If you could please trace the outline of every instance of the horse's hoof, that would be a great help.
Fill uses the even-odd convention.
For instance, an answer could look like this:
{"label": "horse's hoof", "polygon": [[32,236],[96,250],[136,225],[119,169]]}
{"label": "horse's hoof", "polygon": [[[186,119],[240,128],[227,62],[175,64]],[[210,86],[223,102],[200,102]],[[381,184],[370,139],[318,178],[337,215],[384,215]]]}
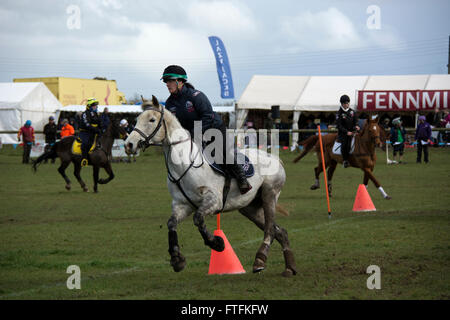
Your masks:
{"label": "horse's hoof", "polygon": [[315,190],[319,188],[320,187],[316,185],[312,185],[310,188],[311,190]]}
{"label": "horse's hoof", "polygon": [[258,258],[256,258],[253,267],[253,273],[257,273],[263,271],[265,269],[265,265],[264,261]]}
{"label": "horse's hoof", "polygon": [[98,190],[93,190],[95,191],[93,192],[97,194],[98,192]]}
{"label": "horse's hoof", "polygon": [[389,195],[385,197],[386,200],[390,200],[393,198],[389,196]]}
{"label": "horse's hoof", "polygon": [[83,187],[83,191],[85,192],[89,192],[89,189],[87,187]]}
{"label": "horse's hoof", "polygon": [[65,187],[67,191],[70,191],[71,189],[71,185],[69,184],[68,183]]}
{"label": "horse's hoof", "polygon": [[106,184],[107,183],[105,179],[99,179],[98,182],[100,184]]}
{"label": "horse's hoof", "polygon": [[282,276],[285,277],[291,277],[295,275],[297,273],[292,270],[288,268],[286,270],[282,272]]}
{"label": "horse's hoof", "polygon": [[214,239],[211,244],[211,249],[216,250],[214,251],[220,252],[224,251],[225,247],[225,244],[223,238],[219,236],[214,236]]}
{"label": "horse's hoof", "polygon": [[186,261],[184,257],[180,254],[176,255],[178,256],[172,256],[170,263],[173,268],[173,269],[175,272],[179,272],[183,270],[184,269],[186,265]]}

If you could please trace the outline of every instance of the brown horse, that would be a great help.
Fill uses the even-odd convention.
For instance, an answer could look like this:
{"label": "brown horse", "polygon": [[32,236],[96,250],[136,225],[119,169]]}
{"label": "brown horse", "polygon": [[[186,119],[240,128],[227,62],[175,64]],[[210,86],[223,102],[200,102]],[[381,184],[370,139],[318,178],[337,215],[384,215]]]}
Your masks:
{"label": "brown horse", "polygon": [[[379,189],[385,199],[392,199],[385,192],[379,182],[373,174],[374,167],[376,162],[375,146],[383,147],[387,137],[385,130],[380,127],[378,123],[378,119],[371,119],[366,121],[360,133],[355,136],[354,151],[349,157],[349,164],[353,167],[360,168],[364,173],[364,177],[363,184],[367,187],[369,179],[373,182],[375,186]],[[338,134],[327,134],[322,137],[324,152],[325,167],[328,168],[327,174],[329,194],[331,198],[332,185],[331,183],[334,172],[338,163],[342,163],[343,159],[341,155],[337,155],[333,153],[332,149]],[[294,160],[294,164],[301,159],[314,147],[318,160],[318,166],[314,168],[315,174],[315,184],[311,185],[311,190],[319,189],[319,176],[323,169],[319,140],[318,136],[314,135],[299,143],[304,146],[304,151]]]}
{"label": "brown horse", "polygon": [[[89,165],[93,165],[94,193],[98,192],[97,184],[106,184],[114,178],[114,174],[112,170],[109,156],[111,153],[114,139],[124,139],[127,137],[127,133],[123,127],[119,126],[116,121],[111,121],[110,125],[97,141],[97,146],[89,155]],[[72,146],[76,139],[76,136],[70,136],[62,139],[54,144],[51,149],[40,156],[33,162],[33,168],[36,173],[38,164],[47,159],[53,159],[57,157],[61,158],[61,164],[58,170],[66,182],[65,189],[70,190],[71,188],[71,182],[65,173],[66,168],[73,162],[74,166],[74,174],[81,186],[84,192],[88,192],[88,188],[80,176],[82,155],[72,153]],[[104,168],[109,175],[107,179],[99,179],[99,172],[100,168]]]}

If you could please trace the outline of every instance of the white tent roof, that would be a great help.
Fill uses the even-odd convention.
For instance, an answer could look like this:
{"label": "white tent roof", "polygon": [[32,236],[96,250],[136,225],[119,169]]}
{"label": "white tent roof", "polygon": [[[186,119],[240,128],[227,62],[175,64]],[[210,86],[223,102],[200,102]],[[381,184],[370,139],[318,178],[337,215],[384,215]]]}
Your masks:
{"label": "white tent roof", "polygon": [[336,111],[339,106],[339,97],[343,94],[349,95],[351,102],[351,106],[355,107],[357,101],[356,96],[358,90],[450,90],[450,75],[444,74],[437,74],[433,75],[397,75],[365,76],[271,76],[257,75],[253,76],[237,103],[237,109],[270,109],[272,105],[280,105],[280,110],[287,111]]}
{"label": "white tent roof", "polygon": [[450,75],[448,74],[433,74],[435,75],[431,75],[426,84],[425,90],[435,90],[450,89]]}
{"label": "white tent roof", "polygon": [[351,101],[350,105],[354,108],[357,100],[351,95],[357,90],[362,90],[367,80],[367,76],[326,76],[316,77],[312,76],[310,79],[299,99],[295,102],[294,110],[299,111],[337,111],[337,102],[340,96],[345,94],[349,95]]}
{"label": "white tent roof", "polygon": [[280,106],[280,110],[292,110],[299,97],[308,81],[309,77],[305,76],[272,76],[254,75],[238,101],[238,108],[243,109],[271,109],[272,104]]}
{"label": "white tent roof", "polygon": [[423,90],[430,75],[391,75],[389,76],[370,76],[365,87],[359,90]]}
{"label": "white tent roof", "polygon": [[[40,82],[34,82],[32,83],[0,83],[0,131],[18,131],[26,120],[31,120],[35,131],[42,131],[44,126],[48,121],[49,115],[55,115],[55,111],[63,106],[61,104],[46,86]],[[16,134],[1,134],[2,143],[17,143]]]}

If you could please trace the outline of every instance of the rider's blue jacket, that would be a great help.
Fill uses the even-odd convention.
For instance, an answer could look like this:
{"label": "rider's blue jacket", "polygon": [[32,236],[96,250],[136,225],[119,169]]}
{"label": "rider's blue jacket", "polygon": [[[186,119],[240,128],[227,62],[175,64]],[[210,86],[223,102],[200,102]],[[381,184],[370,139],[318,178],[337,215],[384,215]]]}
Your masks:
{"label": "rider's blue jacket", "polygon": [[167,110],[171,111],[176,116],[183,128],[189,131],[192,138],[194,131],[194,121],[202,121],[202,134],[208,129],[213,128],[219,129],[224,124],[219,114],[213,111],[211,104],[205,94],[185,84],[179,93],[170,95],[165,104]]}

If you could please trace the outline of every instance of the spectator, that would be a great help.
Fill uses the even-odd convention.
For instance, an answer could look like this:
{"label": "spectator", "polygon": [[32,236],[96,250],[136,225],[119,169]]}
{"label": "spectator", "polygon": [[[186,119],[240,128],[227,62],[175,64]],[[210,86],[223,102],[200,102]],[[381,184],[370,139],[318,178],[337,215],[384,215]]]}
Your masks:
{"label": "spectator", "polygon": [[32,146],[33,145],[35,144],[34,128],[30,125],[33,123],[29,120],[27,120],[24,125],[19,130],[17,138],[18,138],[18,141],[21,141],[21,136],[23,136],[23,156],[22,163],[24,164],[28,164]]}
{"label": "spectator", "polygon": [[[129,135],[134,129],[134,128],[131,124],[130,126],[128,122],[126,119],[122,119],[120,122],[120,126],[123,127],[128,134]],[[128,156],[127,160],[122,160],[125,162],[131,163],[131,155],[128,154],[127,156]],[[136,157],[134,153],[132,156],[133,158],[133,162],[136,162]]]}
{"label": "spectator", "polygon": [[66,137],[74,135],[75,132],[73,126],[70,125],[67,119],[63,119],[63,126],[61,129],[61,139]]}
{"label": "spectator", "polygon": [[[57,127],[55,123],[53,115],[49,117],[49,122],[45,125],[43,130],[45,137],[45,145],[44,152],[48,152],[55,143],[57,138]],[[51,163],[55,163],[55,158],[51,159]],[[49,162],[47,158],[44,162],[45,163]]]}
{"label": "spectator", "polygon": [[390,124],[390,120],[389,118],[385,118],[382,123],[381,125],[385,130],[389,130],[391,129]]}
{"label": "spectator", "polygon": [[416,162],[421,164],[422,151],[423,149],[425,163],[429,163],[428,144],[430,142],[431,136],[431,129],[430,124],[426,122],[426,118],[424,115],[420,115],[418,121],[419,119],[419,125],[418,123],[415,135],[415,139],[417,143],[417,158]]}
{"label": "spectator", "polygon": [[69,121],[69,123],[74,129],[76,132],[78,129],[78,122],[74,119],[76,118],[70,118]]}
{"label": "spectator", "polygon": [[107,107],[105,107],[103,112],[100,117],[101,126],[102,128],[102,132],[105,132],[108,127],[110,123],[109,110]]}
{"label": "spectator", "polygon": [[403,126],[402,127],[402,122],[400,117],[397,117],[392,120],[393,127],[391,128],[390,133],[390,140],[394,150],[393,153],[393,160],[395,160],[397,153],[398,155],[398,163],[402,163],[402,161],[404,150],[404,144],[406,137],[406,132]]}

